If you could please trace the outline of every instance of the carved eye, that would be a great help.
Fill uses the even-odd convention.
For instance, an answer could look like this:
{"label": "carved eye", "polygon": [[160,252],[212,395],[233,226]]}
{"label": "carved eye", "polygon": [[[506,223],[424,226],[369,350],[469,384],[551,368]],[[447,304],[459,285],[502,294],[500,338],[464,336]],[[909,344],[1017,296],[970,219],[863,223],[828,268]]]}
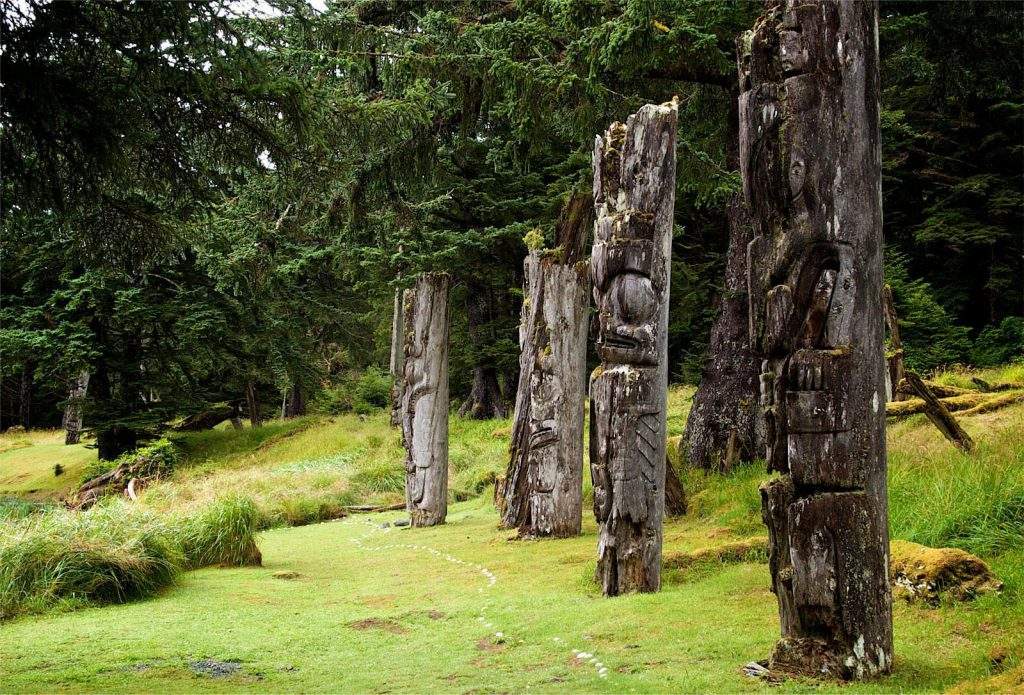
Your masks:
{"label": "carved eye", "polygon": [[800,159],[793,158],[790,167],[790,187],[791,193],[795,196],[802,190],[805,180],[806,164]]}
{"label": "carved eye", "polygon": [[651,280],[644,276],[633,273],[626,273],[616,278],[615,294],[622,321],[626,323],[635,324],[645,323],[651,320],[657,308],[657,296]]}

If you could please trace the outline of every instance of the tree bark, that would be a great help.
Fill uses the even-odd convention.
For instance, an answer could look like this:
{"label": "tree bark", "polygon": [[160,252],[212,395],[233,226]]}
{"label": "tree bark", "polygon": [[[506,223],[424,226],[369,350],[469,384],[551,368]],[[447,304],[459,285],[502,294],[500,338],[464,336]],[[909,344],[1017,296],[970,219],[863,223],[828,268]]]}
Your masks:
{"label": "tree bark", "polygon": [[950,412],[915,372],[907,371],[905,377],[911,388],[924,403],[924,411],[927,416],[946,438],[958,448],[965,452],[972,452],[975,446],[973,440],[962,428]]}
{"label": "tree bark", "polygon": [[443,273],[430,273],[419,277],[414,288],[404,292],[404,327],[403,445],[406,451],[406,507],[410,514],[412,526],[429,526],[444,523],[447,511],[448,469],[448,344],[449,328],[448,311],[449,277]]}
{"label": "tree bark", "polygon": [[[720,298],[718,315],[711,331],[707,361],[687,421],[680,452],[689,465],[706,470],[728,471],[740,460],[753,460],[764,447],[764,436],[757,401],[759,362],[751,352],[748,312],[746,249],[753,237],[753,224],[740,190],[729,201],[727,212],[729,235],[724,290]],[[734,105],[729,114],[730,135],[726,158],[728,169],[735,170],[739,167],[738,138],[738,108]]]}
{"label": "tree bark", "polygon": [[[496,367],[491,364],[479,362],[473,366],[473,380],[470,394],[459,409],[459,416],[480,419],[505,418],[509,414],[502,395]],[[481,283],[472,283],[467,294],[466,303],[467,319],[470,339],[478,351],[485,346],[489,338],[486,334],[491,318],[492,289]]]}
{"label": "tree bark", "polygon": [[243,424],[241,418],[241,410],[239,402],[235,401],[230,404],[231,411],[229,418],[233,429],[238,430],[243,429]]}
{"label": "tree bark", "polygon": [[256,386],[251,380],[246,387],[246,394],[247,408],[250,421],[250,426],[254,428],[260,427],[263,425]]}
{"label": "tree bark", "polygon": [[23,365],[20,379],[19,392],[19,423],[26,431],[31,429],[31,417],[32,403],[35,389],[34,376],[35,368],[36,364],[34,360],[27,360]]}
{"label": "tree bark", "polygon": [[304,394],[301,387],[298,383],[293,383],[286,393],[284,399],[282,409],[282,418],[289,418],[298,417],[306,414],[306,403]]}
{"label": "tree bark", "polygon": [[571,536],[580,533],[582,516],[582,467],[587,331],[588,288],[587,267],[580,263],[564,264],[556,254],[532,250],[524,262],[525,287],[520,328],[520,372],[510,448],[510,460],[505,479],[502,523],[507,527],[518,527],[521,536]]}
{"label": "tree bark", "polygon": [[754,29],[739,40],[741,170],[745,195],[755,222],[755,237],[748,250],[751,345],[762,359],[761,402],[766,423],[768,468],[783,475],[762,487],[763,518],[769,530],[772,585],[778,599],[782,636],[771,656],[771,669],[845,678],[862,678],[890,671],[892,660],[892,613],[887,561],[888,555],[882,294],[882,241],[877,2],[858,0],[828,0],[800,5],[793,0],[770,0]]}
{"label": "tree bark", "polygon": [[594,492],[594,508],[599,527],[597,578],[606,596],[635,591],[657,591],[660,586],[665,469],[668,305],[675,183],[676,103],[645,106],[623,124],[615,123],[596,140],[593,158],[596,222],[591,267],[598,321],[597,351],[602,362],[591,377],[590,461]]}
{"label": "tree bark", "polygon": [[65,431],[65,445],[79,444],[83,422],[83,407],[87,392],[90,375],[89,370],[83,370],[71,383],[68,400],[64,410],[63,421],[63,427]]}
{"label": "tree bark", "polygon": [[903,395],[899,390],[899,386],[904,377],[903,351],[897,315],[890,286],[886,283],[883,287],[882,305],[890,339],[888,349],[886,353],[886,391],[887,401],[898,401],[903,399]]}
{"label": "tree bark", "polygon": [[676,517],[685,515],[688,507],[683,484],[671,463],[666,458],[665,493],[665,516]]}
{"label": "tree bark", "polygon": [[390,425],[395,426],[401,425],[402,419],[402,395],[404,364],[404,357],[403,338],[404,334],[403,323],[402,290],[396,289],[394,294],[393,313],[389,370],[392,377],[391,406]]}

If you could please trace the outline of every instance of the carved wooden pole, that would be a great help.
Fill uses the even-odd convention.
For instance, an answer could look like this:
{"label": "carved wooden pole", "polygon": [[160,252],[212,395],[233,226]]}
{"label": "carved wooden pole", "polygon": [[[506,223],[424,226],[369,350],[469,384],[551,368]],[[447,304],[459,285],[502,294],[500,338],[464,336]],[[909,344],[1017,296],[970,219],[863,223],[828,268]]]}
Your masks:
{"label": "carved wooden pole", "polygon": [[582,477],[588,293],[589,285],[586,265],[580,261],[582,250],[579,239],[585,240],[592,222],[590,196],[573,195],[559,221],[559,248],[552,251],[531,250],[524,263],[525,284],[520,331],[520,372],[510,451],[510,461],[505,480],[502,525],[519,528],[521,536],[570,536],[580,533],[582,516]]}
{"label": "carved wooden pole", "polygon": [[448,308],[449,276],[443,273],[432,273],[419,276],[413,289],[404,292],[404,378],[402,435],[406,454],[406,506],[410,514],[412,526],[431,526],[444,522],[447,510],[448,472],[448,341],[449,331]]}
{"label": "carved wooden pole", "polygon": [[402,301],[402,290],[396,288],[394,296],[393,313],[389,370],[393,380],[391,394],[391,412],[390,421],[392,426],[401,426],[402,418],[403,383],[404,379],[404,330],[403,326],[404,311]]}
{"label": "carved wooden pole", "polygon": [[883,311],[890,338],[888,351],[885,357],[886,361],[886,391],[887,401],[898,401],[903,400],[903,396],[899,391],[899,387],[903,379],[904,373],[903,350],[899,326],[891,289],[886,283],[883,287]]}
{"label": "carved wooden pole", "polygon": [[83,424],[83,404],[86,396],[90,374],[88,370],[82,370],[72,382],[69,391],[69,398],[63,414],[63,426],[65,430],[65,445],[71,445],[79,443]]}
{"label": "carved wooden pole", "polygon": [[771,0],[755,26],[739,42],[741,174],[756,227],[748,252],[751,334],[753,349],[762,357],[761,396],[767,427],[769,468],[783,475],[762,487],[763,516],[770,535],[770,567],[783,633],[772,654],[772,669],[856,679],[889,671],[892,661],[892,621],[888,563],[882,291],[882,237],[877,2],[861,0],[822,0],[813,3]]}
{"label": "carved wooden pole", "polygon": [[602,363],[591,376],[590,460],[594,492],[594,508],[599,527],[597,576],[606,595],[659,590],[664,502],[667,322],[675,182],[676,103],[646,106],[623,123],[615,123],[596,141],[593,159],[596,220],[591,266],[599,329],[597,348]]}

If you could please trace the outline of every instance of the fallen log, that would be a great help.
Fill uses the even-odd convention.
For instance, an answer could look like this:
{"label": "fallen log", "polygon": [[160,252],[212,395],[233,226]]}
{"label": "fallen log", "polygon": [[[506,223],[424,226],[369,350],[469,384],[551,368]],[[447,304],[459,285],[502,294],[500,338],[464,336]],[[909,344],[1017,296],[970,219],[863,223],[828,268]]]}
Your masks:
{"label": "fallen log", "polygon": [[905,375],[906,380],[914,391],[925,403],[925,412],[928,417],[944,435],[948,439],[962,451],[971,452],[975,447],[973,440],[962,428],[949,411],[916,373],[908,370]]}
{"label": "fallen log", "polygon": [[352,513],[376,513],[390,511],[402,510],[406,508],[406,504],[403,502],[384,505],[371,505],[367,504],[361,505],[348,505],[342,508],[347,512]]}
{"label": "fallen log", "polygon": [[[939,398],[940,402],[951,412],[963,411],[977,406],[992,398],[990,394],[979,393],[975,392],[951,397]],[[907,400],[891,402],[886,405],[886,416],[891,417],[902,417],[925,412],[928,404],[918,396]]]}
{"label": "fallen log", "polygon": [[227,419],[231,418],[235,412],[230,405],[219,405],[209,409],[196,413],[187,417],[178,425],[172,429],[176,432],[187,432],[202,431],[210,429]]}
{"label": "fallen log", "polygon": [[972,381],[981,391],[988,392],[999,392],[1015,390],[1024,390],[1024,383],[1005,382],[996,384],[992,384],[978,377],[972,377]]}
{"label": "fallen log", "polygon": [[[943,398],[980,393],[975,389],[968,389],[941,384],[933,381],[929,381],[921,380],[936,397]],[[915,395],[916,393],[906,376],[899,383],[898,391],[903,394]]]}
{"label": "fallen log", "polygon": [[1003,393],[1002,394],[991,398],[976,406],[960,412],[960,416],[970,416],[978,414],[990,412],[1003,407],[1017,403],[1024,402],[1024,391],[1019,391],[1015,392]]}

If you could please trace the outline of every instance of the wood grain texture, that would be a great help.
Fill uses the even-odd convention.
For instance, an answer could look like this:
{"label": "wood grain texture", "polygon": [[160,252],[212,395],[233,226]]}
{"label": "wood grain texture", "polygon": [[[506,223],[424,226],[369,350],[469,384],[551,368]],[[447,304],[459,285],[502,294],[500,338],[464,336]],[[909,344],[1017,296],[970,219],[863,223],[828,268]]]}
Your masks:
{"label": "wood grain texture", "polygon": [[754,28],[738,40],[741,175],[755,227],[747,258],[751,349],[762,358],[760,394],[767,440],[765,459],[783,477],[762,487],[763,517],[769,530],[772,587],[778,598],[782,637],[772,653],[772,669],[844,678],[862,678],[888,672],[892,663],[892,620],[887,561],[888,553],[885,439],[885,361],[883,352],[881,170],[877,28],[877,2],[857,0],[823,0],[814,3],[770,0]]}
{"label": "wood grain texture", "polygon": [[599,526],[597,578],[605,595],[659,590],[662,546],[662,522],[664,514],[667,320],[675,182],[676,104],[646,105],[624,123],[615,123],[596,140],[594,152],[594,201],[596,217],[591,267],[598,326],[597,350],[602,363],[591,377],[590,461],[594,492],[594,510]]}
{"label": "wood grain texture", "polygon": [[432,273],[419,276],[414,287],[404,292],[404,378],[402,434],[406,455],[406,507],[409,512],[412,526],[430,526],[443,523],[447,512],[448,475],[448,424],[449,402],[448,365],[449,320],[448,314],[449,276],[442,273]]}

